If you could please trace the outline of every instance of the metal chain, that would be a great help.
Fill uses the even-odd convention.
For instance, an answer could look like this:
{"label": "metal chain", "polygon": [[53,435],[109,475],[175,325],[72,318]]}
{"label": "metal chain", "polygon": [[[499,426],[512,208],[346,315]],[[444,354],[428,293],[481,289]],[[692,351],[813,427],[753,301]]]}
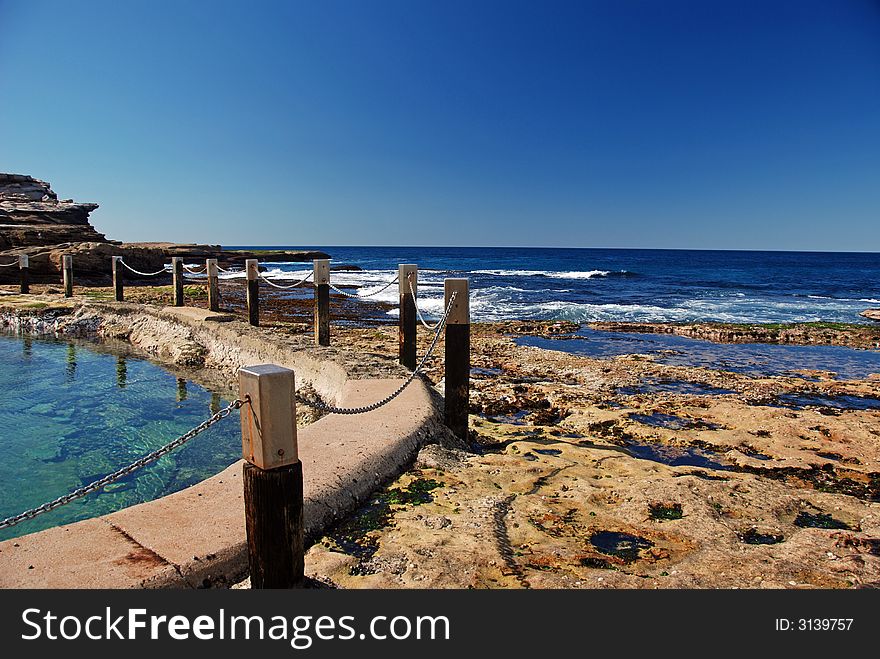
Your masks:
{"label": "metal chain", "polygon": [[271,281],[267,278],[261,273],[258,273],[260,278],[264,281],[271,286],[280,289],[292,289],[298,287],[307,282],[312,275],[313,275],[313,271],[307,274],[305,278],[291,285],[286,285],[286,286],[277,284]]}
{"label": "metal chain", "polygon": [[89,484],[72,491],[56,499],[6,519],[0,520],[0,529],[4,529],[30,519],[94,492],[151,463],[182,445],[244,405],[245,401],[237,399],[200,424],[171,442],[128,465]]}
{"label": "metal chain", "polygon": [[205,272],[207,266],[188,266],[184,263],[183,267],[186,271],[192,274],[201,274]]}
{"label": "metal chain", "polygon": [[368,294],[352,294],[345,291],[341,290],[328,281],[330,288],[331,288],[338,293],[346,297],[353,298],[367,298],[381,293],[399,280],[399,275],[394,278],[394,279],[378,290]]}
{"label": "metal chain", "polygon": [[412,276],[408,275],[408,281],[410,290],[413,300],[414,305],[417,312],[418,317],[422,325],[426,328],[431,331],[435,330],[438,326],[439,322],[433,325],[430,324],[425,320],[421,310],[418,305],[417,299],[414,288],[412,282]]}
{"label": "metal chain", "polygon": [[136,270],[120,259],[120,263],[126,268],[137,275],[149,277],[151,276],[155,276],[169,272],[169,266],[163,266],[163,269],[155,272],[149,273],[141,272]]}
{"label": "metal chain", "polygon": [[0,264],[0,267],[11,267],[19,264],[19,261],[14,261],[14,262],[7,264]]}
{"label": "metal chain", "polygon": [[355,408],[341,408],[325,404],[319,400],[308,400],[297,394],[296,397],[299,402],[316,408],[322,411],[333,414],[352,415],[370,412],[380,408],[390,402],[402,393],[422,370],[435,349],[442,331],[453,305],[456,295],[453,291],[446,309],[438,324],[435,334],[427,351],[420,361],[416,368],[403,383],[394,392],[382,399],[369,405]]}

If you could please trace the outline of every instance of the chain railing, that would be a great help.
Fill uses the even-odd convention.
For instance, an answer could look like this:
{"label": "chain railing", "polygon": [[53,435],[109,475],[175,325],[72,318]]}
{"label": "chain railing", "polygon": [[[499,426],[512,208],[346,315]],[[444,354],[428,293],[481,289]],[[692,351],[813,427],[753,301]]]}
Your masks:
{"label": "chain railing", "polygon": [[313,275],[313,272],[309,272],[304,278],[297,282],[293,284],[289,285],[283,285],[277,284],[273,282],[266,277],[262,273],[258,273],[260,278],[266,283],[273,287],[278,289],[285,290],[296,288],[307,282]]}
{"label": "chain railing", "polygon": [[349,293],[338,288],[331,283],[329,283],[330,288],[331,288],[338,293],[346,297],[358,299],[368,298],[377,295],[399,281],[399,275],[389,282],[381,288],[368,294],[356,294]]}
{"label": "chain railing", "polygon": [[393,392],[384,398],[367,406],[351,408],[342,408],[329,405],[318,399],[309,400],[297,394],[297,401],[330,414],[353,415],[370,412],[380,408],[392,401],[403,392],[422,371],[425,365],[432,355],[437,345],[442,331],[453,305],[456,296],[453,292],[443,315],[437,325],[431,344],[417,366],[403,383]]}
{"label": "chain railing", "polygon": [[11,267],[19,264],[19,261],[15,260],[14,262],[6,264],[0,264],[0,267]]}
{"label": "chain railing", "polygon": [[244,405],[245,401],[237,399],[217,412],[200,424],[181,436],[126,466],[103,477],[58,498],[41,505],[0,521],[0,530],[11,527],[17,524],[64,505],[89,494],[97,491],[127,475],[155,461],[186,443]]}
{"label": "chain railing", "polygon": [[205,274],[208,266],[191,266],[184,264],[183,267],[186,272],[190,274],[194,274],[198,275]]}
{"label": "chain railing", "polygon": [[408,278],[408,283],[417,315],[422,325],[430,331],[434,331],[439,325],[439,321],[433,325],[429,324],[425,319],[420,308],[419,307],[417,298],[412,281],[412,277],[411,274]]}
{"label": "chain railing", "polygon": [[133,268],[127,264],[124,260],[120,259],[119,262],[127,269],[135,274],[146,277],[150,277],[155,276],[162,274],[166,274],[170,273],[170,266],[166,265],[161,270],[154,272],[148,273],[139,271]]}

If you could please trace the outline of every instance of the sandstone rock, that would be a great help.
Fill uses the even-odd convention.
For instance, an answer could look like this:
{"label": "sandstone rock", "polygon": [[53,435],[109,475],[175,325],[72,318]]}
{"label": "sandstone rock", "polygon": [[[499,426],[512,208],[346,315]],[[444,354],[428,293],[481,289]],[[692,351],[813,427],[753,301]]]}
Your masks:
{"label": "sandstone rock", "polygon": [[[71,200],[60,201],[48,183],[25,175],[0,173],[0,263],[11,262],[23,254],[29,255],[31,281],[38,283],[55,283],[61,279],[61,260],[64,255],[73,255],[74,279],[77,284],[108,284],[111,277],[111,256],[122,256],[128,265],[143,272],[157,272],[174,257],[181,257],[190,262],[202,262],[207,258],[217,258],[221,268],[242,267],[244,260],[250,258],[276,262],[298,262],[330,257],[326,253],[317,251],[273,250],[224,250],[220,245],[200,244],[178,244],[165,242],[145,243],[125,243],[109,240],[89,223],[89,214],[99,206],[92,203],[76,203]],[[0,283],[13,283],[18,281],[18,268],[1,268]],[[167,283],[171,275],[164,275],[150,280]],[[126,271],[126,279],[139,279],[137,275]]]}
{"label": "sandstone rock", "polygon": [[105,236],[96,231],[89,222],[89,214],[99,206],[93,203],[76,203],[71,200],[59,201],[56,194],[47,182],[23,175],[0,173],[0,250],[18,247],[56,245],[61,243],[86,241],[106,242]]}
{"label": "sandstone rock", "polygon": [[860,313],[861,316],[871,320],[880,322],[880,309],[869,309]]}

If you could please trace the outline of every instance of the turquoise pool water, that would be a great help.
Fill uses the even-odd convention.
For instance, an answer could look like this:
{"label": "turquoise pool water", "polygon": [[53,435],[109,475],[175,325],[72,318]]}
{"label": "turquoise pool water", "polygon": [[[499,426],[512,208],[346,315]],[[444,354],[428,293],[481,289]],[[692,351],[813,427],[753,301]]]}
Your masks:
{"label": "turquoise pool water", "polygon": [[[0,334],[0,391],[4,392],[0,413],[0,520],[69,492],[127,464],[161,446],[200,423],[230,401],[143,359],[121,353],[114,354],[87,342],[29,338]],[[239,458],[242,453],[237,411],[169,455],[105,488],[38,517],[0,531],[0,540],[103,514],[172,493],[215,474]]]}

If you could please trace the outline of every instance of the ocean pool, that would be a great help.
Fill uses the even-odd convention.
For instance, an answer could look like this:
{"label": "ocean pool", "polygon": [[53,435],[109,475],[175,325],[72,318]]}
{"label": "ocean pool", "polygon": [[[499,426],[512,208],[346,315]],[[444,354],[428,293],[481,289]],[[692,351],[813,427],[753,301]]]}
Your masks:
{"label": "ocean pool", "polygon": [[[0,520],[58,497],[114,471],[183,434],[229,403],[228,399],[143,358],[84,341],[37,338],[0,334],[0,386],[5,395],[0,411]],[[0,540],[55,526],[101,515],[178,491],[221,471],[242,455],[237,411],[180,448],[99,491],[0,532]]]}

